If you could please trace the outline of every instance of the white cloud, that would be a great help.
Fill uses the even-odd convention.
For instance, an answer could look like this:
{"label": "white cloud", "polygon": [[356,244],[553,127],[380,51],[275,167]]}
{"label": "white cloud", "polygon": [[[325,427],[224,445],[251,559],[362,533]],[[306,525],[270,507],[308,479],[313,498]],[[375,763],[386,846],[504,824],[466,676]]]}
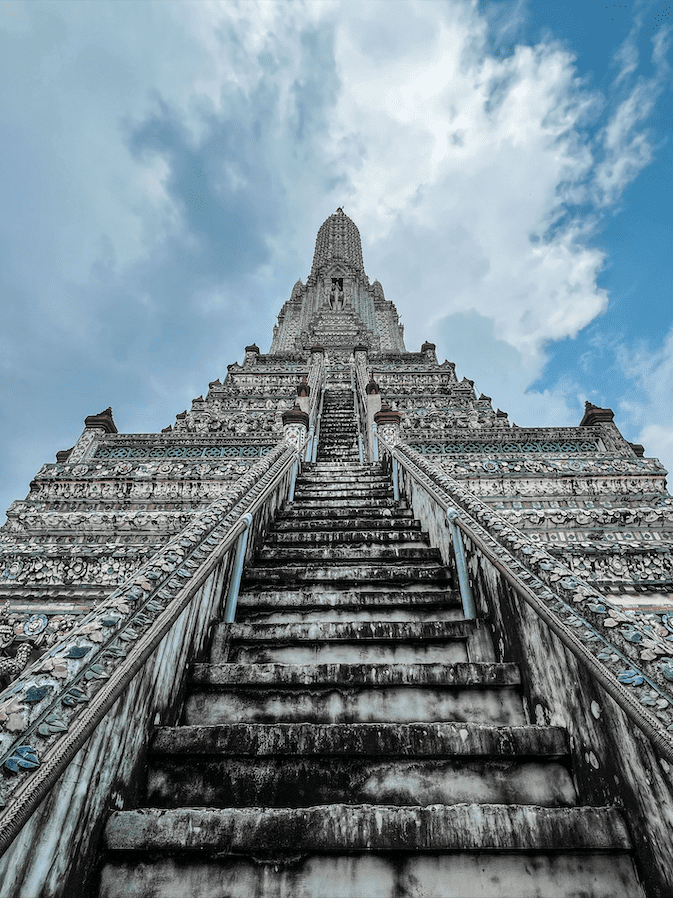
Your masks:
{"label": "white cloud", "polygon": [[[654,93],[636,85],[603,129],[600,163],[589,129],[600,103],[579,78],[572,55],[549,43],[517,47],[504,59],[490,53],[487,22],[475,3],[221,2],[34,2],[18,6],[5,56],[12,90],[5,93],[3,113],[16,159],[3,167],[20,186],[4,194],[10,240],[8,270],[20,315],[35,315],[23,337],[6,315],[12,359],[32,373],[42,363],[50,372],[83,348],[113,357],[104,374],[133,371],[135,382],[149,383],[147,403],[133,406],[138,428],[153,402],[161,404],[163,425],[177,410],[156,385],[172,333],[169,314],[191,309],[185,341],[222,327],[217,357],[175,347],[175,379],[203,384],[224,372],[224,362],[240,356],[242,332],[259,341],[297,276],[308,274],[317,225],[342,203],[362,230],[368,274],[379,279],[405,319],[410,349],[437,333],[438,351],[450,346],[444,320],[476,310],[491,329],[465,359],[464,370],[521,424],[576,422],[578,386],[566,381],[545,392],[527,391],[544,367],[546,342],[574,336],[606,307],[607,294],[596,285],[605,256],[589,242],[596,212],[578,202],[612,203],[653,153],[644,129]],[[237,222],[232,206],[237,197],[254,223],[244,236],[263,247],[247,270],[249,295],[215,285],[212,270],[204,283],[172,283],[161,266],[176,246],[198,251],[202,234],[190,229],[189,210],[175,187],[176,163],[169,149],[131,153],[128,134],[154,116],[179,128],[185,150],[197,154],[219,126],[234,135],[212,151],[219,218]],[[524,7],[519,3],[496,27],[498,41],[509,41]],[[65,400],[56,387],[49,406],[55,419],[63,419]],[[654,62],[664,71],[664,37],[655,42]],[[132,354],[126,344],[145,331],[148,338]],[[633,60],[623,56],[621,83],[626,84]],[[99,305],[99,284],[107,277],[111,286]],[[133,269],[145,265],[144,278],[132,281]],[[229,241],[230,256],[247,248]]]}
{"label": "white cloud", "polygon": [[[644,124],[650,116],[667,78],[669,69],[666,53],[670,44],[668,28],[662,27],[655,34],[652,41],[652,57],[655,73],[651,78],[638,78],[625,99],[619,104],[598,139],[602,142],[603,158],[596,167],[594,179],[595,196],[597,203],[607,206],[614,204],[620,197],[627,185],[652,161],[654,153],[650,137]],[[630,35],[616,54],[620,69],[614,85],[620,86],[636,71],[639,63],[639,55],[636,45],[636,39],[640,38],[641,16],[637,16]]]}
{"label": "white cloud", "polygon": [[617,351],[617,357],[626,377],[633,382],[633,390],[619,402],[621,412],[635,428],[640,427],[636,440],[644,445],[647,454],[658,457],[673,475],[673,330],[671,330],[659,349],[643,346],[634,349],[621,345]]}
{"label": "white cloud", "polygon": [[[361,227],[369,251],[365,259],[371,274],[382,278],[388,295],[411,322],[407,335],[414,344],[445,315],[474,307],[495,321],[497,334],[519,350],[539,373],[545,341],[574,335],[606,307],[607,296],[595,283],[604,259],[600,251],[586,246],[585,222],[558,220],[591,170],[593,156],[579,132],[596,99],[580,85],[570,54],[550,46],[518,47],[512,56],[502,59],[487,55],[485,22],[471,5],[453,3],[444,7],[444,20],[437,23],[437,7],[430,4],[386,5],[387,29],[409,35],[402,48],[388,54],[371,46],[383,8],[370,2],[339,23],[336,42],[341,88],[331,127],[334,159],[349,145],[367,147],[362,159],[347,167],[350,183],[347,210]],[[394,267],[386,282],[382,260]]]}
{"label": "white cloud", "polygon": [[652,159],[653,155],[652,147],[647,134],[637,128],[650,116],[655,101],[652,82],[638,82],[627,98],[619,106],[603,132],[604,160],[596,167],[595,182],[601,204],[611,205],[620,197],[624,189]]}

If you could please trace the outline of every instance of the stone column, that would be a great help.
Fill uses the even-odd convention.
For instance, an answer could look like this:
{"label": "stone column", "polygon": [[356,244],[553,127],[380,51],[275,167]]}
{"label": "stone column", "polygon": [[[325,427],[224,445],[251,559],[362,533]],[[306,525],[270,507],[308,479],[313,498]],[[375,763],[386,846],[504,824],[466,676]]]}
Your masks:
{"label": "stone column", "polygon": [[373,372],[370,375],[370,379],[365,388],[366,394],[367,428],[368,442],[370,449],[370,461],[375,461],[374,436],[374,429],[375,416],[381,409],[382,404],[379,385],[374,381]]}
{"label": "stone column", "polygon": [[310,388],[305,375],[297,386],[297,399],[296,401],[302,412],[308,414],[310,407]]}
{"label": "stone column", "polygon": [[374,416],[374,420],[377,426],[377,430],[378,436],[382,438],[390,445],[394,446],[400,440],[401,420],[401,412],[392,410],[384,400],[381,405],[381,409]]}
{"label": "stone column", "polygon": [[299,404],[295,404],[294,408],[283,413],[282,417],[283,423],[283,435],[285,440],[291,443],[299,450],[306,439],[309,425],[309,416],[301,408]]}

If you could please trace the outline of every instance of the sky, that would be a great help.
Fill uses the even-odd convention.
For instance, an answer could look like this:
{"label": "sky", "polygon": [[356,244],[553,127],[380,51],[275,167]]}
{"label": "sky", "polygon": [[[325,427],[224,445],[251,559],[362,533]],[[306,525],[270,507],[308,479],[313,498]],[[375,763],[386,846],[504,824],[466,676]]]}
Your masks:
{"label": "sky", "polygon": [[586,400],[612,409],[621,432],[673,470],[673,295],[671,93],[670,74],[673,2],[656,0],[616,3],[557,0],[302,2],[67,0],[0,0],[0,212],[2,324],[0,338],[0,509],[25,496],[34,473],[79,437],[85,416],[111,406],[121,432],[156,432],[169,424],[254,341],[267,352],[275,319],[296,280],[308,276],[317,228],[340,205],[360,228],[366,270],[398,307],[410,351],[428,339],[521,427],[578,425]]}

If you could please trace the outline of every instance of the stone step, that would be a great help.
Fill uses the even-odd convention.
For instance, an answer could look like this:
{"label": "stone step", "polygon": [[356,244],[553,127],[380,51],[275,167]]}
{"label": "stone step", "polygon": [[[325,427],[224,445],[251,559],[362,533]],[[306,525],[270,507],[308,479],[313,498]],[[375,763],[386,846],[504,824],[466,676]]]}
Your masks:
{"label": "stone step", "polygon": [[324,409],[321,419],[320,436],[324,433],[332,433],[340,431],[357,431],[357,426],[354,417],[353,411],[345,412],[328,409]]}
{"label": "stone step", "polygon": [[393,723],[460,721],[501,725],[520,725],[526,722],[520,695],[520,677],[517,664],[473,663],[452,664],[242,664],[194,664],[184,708],[184,724],[212,725],[224,723],[255,723],[300,722],[333,723],[370,722]]}
{"label": "stone step", "polygon": [[373,474],[384,476],[382,464],[378,462],[370,463],[315,462],[305,462],[302,467],[302,472],[310,473],[325,474],[331,472],[357,475],[361,473],[364,474]]}
{"label": "stone step", "polygon": [[349,515],[335,515],[331,517],[319,517],[312,509],[305,515],[294,514],[300,509],[289,509],[285,515],[279,514],[268,537],[270,541],[276,541],[283,534],[296,535],[297,539],[301,533],[326,532],[333,534],[335,540],[347,540],[351,532],[361,531],[378,533],[383,540],[383,534],[401,531],[408,533],[422,533],[420,522],[413,520],[411,511],[404,512],[408,517],[401,517],[402,511],[396,517],[376,516],[365,517],[364,515],[356,517]]}
{"label": "stone step", "polygon": [[340,458],[344,460],[357,460],[359,457],[359,450],[355,441],[342,442],[326,445],[322,443],[318,446],[317,455],[318,461],[326,459]]}
{"label": "stone step", "polygon": [[313,504],[307,507],[302,502],[302,506],[294,504],[282,509],[277,515],[274,527],[280,528],[283,522],[294,522],[298,524],[303,521],[334,521],[336,526],[339,520],[344,527],[351,521],[367,519],[371,522],[385,526],[387,521],[392,522],[403,521],[405,524],[414,520],[412,511],[406,507],[392,505],[382,508],[370,508],[366,506],[361,506],[356,509],[345,507],[334,506],[327,511],[319,506]]}
{"label": "stone step", "polygon": [[275,726],[261,725],[167,727],[156,730],[151,751],[146,802],[152,806],[275,807],[304,807],[341,802],[348,795],[349,803],[404,806],[471,803],[526,804],[549,807],[573,807],[577,797],[567,766],[567,740],[564,730],[533,727],[488,727],[471,724],[343,725],[280,724]]}
{"label": "stone step", "polygon": [[327,427],[336,423],[354,426],[356,422],[354,406],[351,400],[346,406],[338,406],[324,403],[321,421],[321,427]]}
{"label": "stone step", "polygon": [[331,489],[365,488],[384,489],[391,487],[390,478],[367,475],[341,475],[337,472],[327,472],[323,474],[301,474],[296,483],[297,487],[307,487],[317,489]]}
{"label": "stone step", "polygon": [[306,489],[331,491],[352,489],[365,490],[389,489],[392,485],[390,479],[385,477],[357,476],[340,477],[336,474],[330,473],[322,476],[302,475],[296,479],[296,489]]}
{"label": "stone step", "polygon": [[323,408],[320,425],[320,437],[325,433],[332,433],[339,430],[347,430],[356,431],[357,426],[353,410],[348,410]]}
{"label": "stone step", "polygon": [[357,429],[352,421],[347,423],[335,422],[321,424],[319,439],[320,444],[328,444],[332,442],[336,442],[347,437],[353,438],[357,438]]}
{"label": "stone step", "polygon": [[518,726],[492,726],[472,723],[348,724],[297,724],[278,724],[156,727],[152,741],[151,754],[172,755],[268,758],[277,756],[348,757],[446,758],[459,757],[463,758],[480,757],[515,759],[541,757],[558,761],[568,755],[568,734],[563,727],[527,725]]}
{"label": "stone step", "polygon": [[379,591],[357,592],[331,589],[327,583],[305,592],[286,588],[277,590],[269,589],[258,592],[246,590],[238,597],[237,620],[270,623],[299,623],[306,622],[337,623],[355,621],[376,622],[410,622],[458,621],[464,619],[458,591],[434,590],[425,587],[415,586],[404,592],[383,589]]}
{"label": "stone step", "polygon": [[393,498],[379,497],[372,498],[364,496],[346,496],[337,498],[301,498],[301,506],[304,508],[321,508],[325,509],[340,508],[349,508],[360,509],[364,508],[375,509],[396,509],[400,506],[395,502]]}
{"label": "stone step", "polygon": [[352,485],[345,486],[338,484],[323,487],[296,485],[294,503],[302,503],[307,500],[330,501],[337,499],[347,499],[361,498],[367,500],[378,498],[392,498],[393,490],[391,485],[371,488],[367,486],[359,487]]}
{"label": "stone step", "polygon": [[385,565],[375,561],[368,562],[363,560],[351,563],[336,561],[332,563],[324,562],[255,564],[247,568],[245,573],[244,588],[249,588],[252,584],[287,585],[304,582],[310,583],[333,582],[337,581],[343,584],[362,583],[421,583],[450,584],[450,576],[449,571],[436,563],[428,564],[399,561],[393,564],[389,559]]}
{"label": "stone step", "polygon": [[292,855],[264,859],[257,856],[213,852],[213,859],[171,851],[139,857],[137,849],[111,852],[102,873],[100,898],[223,898],[262,898],[418,898],[600,898],[645,898],[628,852],[583,852],[471,853],[460,852],[427,854],[399,849],[395,852],[324,853],[319,849]]}
{"label": "stone step", "polygon": [[332,421],[324,420],[321,424],[319,435],[319,443],[329,443],[348,437],[353,438],[357,438],[358,431],[354,421],[352,419],[348,421]]}
{"label": "stone step", "polygon": [[220,623],[214,626],[209,662],[213,664],[224,663],[290,663],[294,664],[329,663],[453,663],[469,661],[495,661],[490,631],[479,621],[441,622],[390,622],[352,621],[339,623],[331,622],[268,624]]}
{"label": "stone step", "polygon": [[319,665],[307,664],[218,664],[194,663],[190,679],[192,683],[216,687],[237,685],[270,689],[282,686],[289,689],[310,686],[323,689],[332,686],[378,688],[423,686],[441,688],[478,688],[519,686],[521,681],[518,664],[491,662],[483,663],[467,662],[452,664],[348,664],[336,663]]}
{"label": "stone step", "polygon": [[112,812],[105,829],[105,849],[112,851],[247,853],[262,856],[276,853],[402,851],[425,852],[517,851],[521,852],[556,851],[561,844],[567,852],[610,851],[627,851],[631,848],[626,826],[617,810],[605,807],[549,808],[499,804],[468,804],[401,807],[335,804],[308,808],[188,808],[166,809],[147,808]]}
{"label": "stone step", "polygon": [[289,546],[274,546],[266,547],[259,551],[251,570],[254,571],[258,565],[265,565],[271,562],[286,564],[322,561],[326,563],[343,562],[378,561],[387,565],[395,565],[417,560],[425,564],[434,561],[438,564],[442,561],[439,550],[431,548],[424,544],[414,546],[384,545],[377,542],[371,542],[340,544]]}
{"label": "stone step", "polygon": [[355,526],[351,529],[323,529],[313,528],[304,530],[298,529],[285,529],[268,534],[265,545],[269,547],[282,546],[328,545],[343,544],[377,544],[427,543],[426,537],[420,530],[383,528],[375,527],[370,523],[369,527]]}

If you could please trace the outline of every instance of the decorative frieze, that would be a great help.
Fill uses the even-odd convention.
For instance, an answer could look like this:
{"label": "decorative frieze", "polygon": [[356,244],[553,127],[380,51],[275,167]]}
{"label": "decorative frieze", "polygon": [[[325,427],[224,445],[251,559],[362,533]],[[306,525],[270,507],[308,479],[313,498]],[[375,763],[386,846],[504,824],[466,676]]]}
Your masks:
{"label": "decorative frieze", "polygon": [[554,496],[559,497],[584,496],[612,498],[618,500],[627,495],[645,500],[660,496],[668,496],[666,488],[666,479],[663,475],[659,477],[650,476],[632,477],[572,477],[553,479],[541,476],[502,479],[466,480],[465,485],[476,495],[483,497],[522,497]]}
{"label": "decorative frieze", "polygon": [[[504,441],[469,439],[448,440],[440,442],[426,443],[409,442],[409,445],[421,454],[431,456],[441,455],[474,454],[485,455],[493,452],[531,454],[556,453],[595,453],[600,447],[595,440],[573,437],[548,440],[527,437],[527,439],[508,439]],[[499,470],[499,463],[488,459],[481,462],[483,470],[489,473]]]}

